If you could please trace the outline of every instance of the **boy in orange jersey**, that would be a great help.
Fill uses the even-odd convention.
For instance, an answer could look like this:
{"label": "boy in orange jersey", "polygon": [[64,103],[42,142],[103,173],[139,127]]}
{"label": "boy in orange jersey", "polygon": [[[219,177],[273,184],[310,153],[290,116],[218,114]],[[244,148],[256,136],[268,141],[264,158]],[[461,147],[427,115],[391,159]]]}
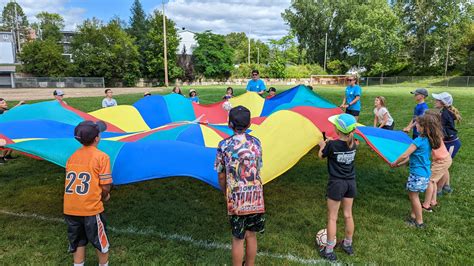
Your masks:
{"label": "boy in orange jersey", "polygon": [[110,197],[110,192],[112,181],[109,156],[97,148],[100,138],[100,132],[105,131],[106,127],[105,123],[101,121],[95,123],[91,121],[84,121],[75,127],[74,133],[75,137],[83,146],[76,151],[68,160],[66,166],[66,174],[64,198],[64,210],[65,220],[68,226],[69,252],[73,253],[74,265],[84,265],[85,259],[85,248],[89,241],[97,249],[96,251],[99,261],[99,265],[108,265],[108,254],[109,244],[106,229],[103,201],[108,201]]}

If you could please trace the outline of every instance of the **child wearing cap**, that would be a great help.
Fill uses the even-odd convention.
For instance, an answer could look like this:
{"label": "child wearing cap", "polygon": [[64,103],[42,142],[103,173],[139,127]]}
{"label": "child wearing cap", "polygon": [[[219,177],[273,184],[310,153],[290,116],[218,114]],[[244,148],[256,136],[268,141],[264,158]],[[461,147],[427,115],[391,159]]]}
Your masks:
{"label": "child wearing cap", "polygon": [[[450,154],[453,160],[461,146],[461,143],[457,135],[457,132],[455,124],[456,120],[459,123],[462,119],[460,112],[453,105],[453,98],[448,92],[443,92],[439,94],[431,94],[435,100],[435,108],[439,109],[441,114],[441,122],[443,134],[443,139],[444,143]],[[452,188],[450,186],[450,176],[448,171],[445,177],[441,180],[438,188],[440,189],[439,194],[442,194],[443,192],[450,193],[452,192]]]}
{"label": "child wearing cap", "polygon": [[334,261],[337,259],[334,249],[336,245],[336,237],[338,213],[341,203],[343,208],[345,227],[345,238],[339,245],[343,251],[350,255],[354,254],[352,243],[352,239],[354,231],[354,222],[352,216],[352,205],[357,192],[356,186],[355,159],[357,144],[353,134],[357,124],[355,117],[349,114],[341,114],[333,116],[328,119],[335,127],[339,139],[335,140],[330,139],[324,140],[319,143],[320,149],[318,153],[319,159],[327,158],[329,178],[327,188],[327,205],[328,209],[327,232],[327,245],[320,249],[320,255],[327,260]]}
{"label": "child wearing cap", "polygon": [[62,90],[54,90],[53,93],[53,95],[58,102],[67,105],[67,104],[63,99],[65,94],[64,93]]}
{"label": "child wearing cap", "polygon": [[220,186],[224,193],[227,205],[227,210],[232,230],[232,257],[233,265],[242,265],[244,254],[244,244],[246,244],[245,261],[245,265],[254,265],[257,252],[257,232],[263,233],[265,228],[263,185],[260,175],[260,171],[262,166],[262,150],[260,141],[256,138],[245,133],[250,125],[250,111],[246,108],[242,106],[238,106],[231,109],[229,113],[229,120],[228,124],[235,134],[221,141],[218,145],[215,163],[215,168],[218,173],[218,178]]}
{"label": "child wearing cap", "polygon": [[85,261],[85,247],[89,242],[96,248],[99,261],[99,265],[108,265],[108,256],[109,246],[103,202],[108,201],[110,197],[110,192],[112,181],[109,156],[97,148],[100,138],[100,132],[105,131],[106,127],[105,123],[101,121],[95,123],[91,121],[82,121],[75,129],[74,133],[75,137],[83,146],[71,155],[66,164],[66,173],[64,197],[64,214],[66,223],[68,228],[69,252],[73,253],[74,265],[84,265]]}
{"label": "child wearing cap", "polygon": [[412,119],[408,125],[403,129],[403,131],[408,133],[409,132],[413,129],[413,139],[417,138],[419,134],[416,127],[415,126],[416,118],[423,115],[425,111],[429,109],[428,105],[426,104],[425,99],[428,95],[428,91],[423,88],[419,88],[409,93],[414,94],[414,98],[417,103],[417,104],[414,109],[414,114]]}
{"label": "child wearing cap", "polygon": [[112,98],[113,96],[113,91],[110,89],[106,89],[105,91],[106,99],[105,97],[102,101],[102,107],[104,108],[116,106],[118,105],[116,100]]}
{"label": "child wearing cap", "polygon": [[270,99],[274,97],[276,94],[276,88],[272,87],[271,86],[267,92],[270,94],[266,97],[266,99]]}
{"label": "child wearing cap", "polygon": [[436,124],[432,116],[426,115],[416,117],[415,125],[419,134],[419,135],[412,143],[402,155],[391,164],[392,167],[397,167],[402,165],[409,161],[409,174],[406,186],[411,204],[411,211],[406,221],[411,226],[418,228],[425,228],[422,215],[422,205],[419,198],[419,193],[424,192],[428,187],[431,174],[430,165],[431,167],[430,155],[433,149],[437,149],[441,147],[442,133],[440,129]]}
{"label": "child wearing cap", "polygon": [[196,90],[192,89],[189,92],[189,97],[191,98],[189,98],[191,101],[196,103],[199,104],[199,98],[198,98]]}

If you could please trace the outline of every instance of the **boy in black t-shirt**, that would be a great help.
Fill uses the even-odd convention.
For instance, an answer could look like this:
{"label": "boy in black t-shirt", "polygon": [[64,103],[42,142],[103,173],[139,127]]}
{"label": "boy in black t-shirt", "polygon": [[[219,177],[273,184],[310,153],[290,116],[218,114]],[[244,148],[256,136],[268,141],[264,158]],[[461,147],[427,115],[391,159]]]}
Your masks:
{"label": "boy in black t-shirt", "polygon": [[320,256],[334,262],[337,258],[334,252],[334,248],[336,245],[336,227],[339,208],[342,202],[345,224],[345,238],[339,245],[347,254],[352,255],[354,254],[352,246],[352,238],[354,230],[354,224],[352,216],[352,208],[353,200],[356,195],[356,187],[354,163],[357,145],[353,135],[355,129],[357,124],[355,117],[349,114],[331,116],[328,120],[335,125],[339,140],[326,140],[319,143],[320,149],[318,154],[320,158],[328,158],[328,167],[329,179],[327,189],[328,220],[327,225],[327,245],[320,249]]}

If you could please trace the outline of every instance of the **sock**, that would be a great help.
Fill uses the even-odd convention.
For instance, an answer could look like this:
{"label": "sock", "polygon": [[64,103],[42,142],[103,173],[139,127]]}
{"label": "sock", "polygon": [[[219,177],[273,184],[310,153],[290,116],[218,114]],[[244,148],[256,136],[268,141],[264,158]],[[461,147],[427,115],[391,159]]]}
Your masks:
{"label": "sock", "polygon": [[346,248],[347,247],[352,245],[352,239],[346,238],[343,240],[343,244]]}
{"label": "sock", "polygon": [[326,247],[325,252],[328,253],[332,253],[336,243],[335,241],[328,241]]}
{"label": "sock", "polygon": [[109,262],[108,261],[104,264],[100,264],[99,262],[99,266],[108,266]]}
{"label": "sock", "polygon": [[74,266],[84,266],[85,261],[81,262],[83,263],[74,263]]}

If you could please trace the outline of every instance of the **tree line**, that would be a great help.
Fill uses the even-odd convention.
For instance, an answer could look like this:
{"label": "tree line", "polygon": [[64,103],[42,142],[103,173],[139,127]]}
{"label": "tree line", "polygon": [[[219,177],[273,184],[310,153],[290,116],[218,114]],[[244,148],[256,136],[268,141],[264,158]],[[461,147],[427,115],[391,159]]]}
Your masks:
{"label": "tree line", "polygon": [[[366,68],[364,75],[377,76],[402,75],[474,75],[474,43],[473,4],[468,0],[411,0],[337,1],[323,0],[317,1],[293,0],[290,5],[281,15],[290,28],[288,35],[265,43],[259,40],[251,39],[243,32],[220,35],[208,31],[194,34],[197,43],[192,56],[187,56],[186,51],[176,54],[180,42],[177,26],[172,20],[166,17],[168,71],[170,79],[190,81],[201,78],[226,79],[230,77],[247,77],[253,68],[259,69],[262,77],[297,78],[308,77],[312,74],[343,74],[355,66]],[[22,65],[20,71],[37,76],[65,76],[104,77],[108,86],[120,81],[126,86],[134,86],[139,78],[160,81],[164,80],[163,14],[158,9],[146,15],[139,0],[135,0],[131,8],[131,15],[127,23],[117,16],[107,23],[95,18],[86,20],[78,26],[66,51],[61,43],[64,20],[60,14],[41,12],[36,15],[37,22],[30,25],[20,5],[15,2],[8,2],[3,9],[1,30],[18,30],[22,45],[19,55]],[[27,40],[30,35],[27,29],[32,29],[38,34],[35,40]],[[72,60],[63,56],[65,52],[72,54]],[[249,63],[248,43],[251,47]]]}

